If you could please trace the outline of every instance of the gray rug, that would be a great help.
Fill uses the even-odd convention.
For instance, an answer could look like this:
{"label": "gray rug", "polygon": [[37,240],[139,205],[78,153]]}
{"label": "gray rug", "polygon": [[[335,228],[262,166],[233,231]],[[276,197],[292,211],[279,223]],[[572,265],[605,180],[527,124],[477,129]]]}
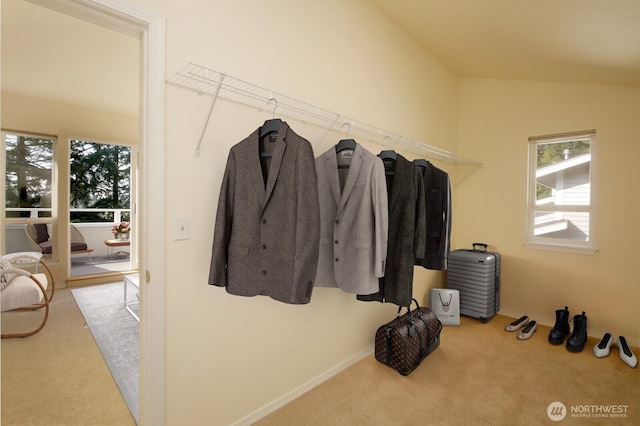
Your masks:
{"label": "gray rug", "polygon": [[[134,418],[138,424],[139,394],[139,353],[138,349],[139,335],[138,323],[124,307],[124,294],[123,283],[114,283],[73,289],[72,293],[99,348]],[[127,289],[127,296],[130,302],[135,301],[137,290],[130,285]]]}

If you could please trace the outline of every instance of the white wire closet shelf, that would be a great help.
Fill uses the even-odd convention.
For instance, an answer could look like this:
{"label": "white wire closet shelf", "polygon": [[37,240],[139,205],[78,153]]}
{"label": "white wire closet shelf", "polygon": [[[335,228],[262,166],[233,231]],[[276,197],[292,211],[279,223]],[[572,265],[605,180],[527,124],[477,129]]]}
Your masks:
{"label": "white wire closet shelf", "polygon": [[[348,117],[301,101],[288,96],[247,82],[218,71],[196,64],[190,63],[167,80],[171,84],[192,90],[200,94],[206,94],[214,97],[209,114],[211,116],[217,99],[221,98],[257,108],[261,110],[273,110],[276,116],[286,116],[327,129],[325,136],[331,131],[345,132],[344,126],[348,123],[348,138],[364,139],[395,150],[407,151],[426,158],[452,164],[479,166],[479,162],[467,159],[437,147],[416,141],[367,124]],[[197,148],[198,152],[206,130],[206,124]]]}

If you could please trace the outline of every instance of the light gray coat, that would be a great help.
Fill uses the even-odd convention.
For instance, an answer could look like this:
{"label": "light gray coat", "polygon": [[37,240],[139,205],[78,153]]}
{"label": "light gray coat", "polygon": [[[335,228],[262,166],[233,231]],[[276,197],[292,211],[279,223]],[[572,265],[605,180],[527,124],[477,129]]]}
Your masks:
{"label": "light gray coat", "polygon": [[[208,284],[225,287],[228,293],[241,296],[265,295],[284,303],[301,304],[310,302],[318,258],[319,234],[319,213],[316,177],[313,153],[311,143],[294,133],[284,121],[278,131],[278,136],[274,142],[260,141],[258,129],[245,139],[231,148],[222,182],[216,219],[209,279]],[[273,152],[269,160],[261,159],[259,153],[262,146],[268,147]]]}
{"label": "light gray coat", "polygon": [[384,276],[387,249],[388,219],[388,206],[384,167],[380,159],[357,144],[353,153],[348,170],[342,169],[344,173],[342,183],[339,176],[337,155],[344,155],[345,151],[337,154],[334,147],[316,159],[316,170],[318,178],[318,193],[320,204],[320,248],[316,286],[325,287],[338,287],[346,292],[356,294],[368,294],[377,292],[379,288],[379,277]]}

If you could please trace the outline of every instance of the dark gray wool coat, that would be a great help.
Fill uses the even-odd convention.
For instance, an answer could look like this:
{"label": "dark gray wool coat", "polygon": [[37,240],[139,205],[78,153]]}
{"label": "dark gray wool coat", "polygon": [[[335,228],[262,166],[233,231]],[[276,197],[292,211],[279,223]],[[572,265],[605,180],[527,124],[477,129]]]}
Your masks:
{"label": "dark gray wool coat", "polygon": [[384,277],[379,280],[380,291],[370,295],[358,295],[357,300],[368,301],[390,302],[400,306],[409,306],[412,300],[414,260],[424,256],[426,231],[425,210],[425,195],[422,174],[418,168],[401,155],[397,155],[396,159],[390,164],[385,161],[385,167],[387,174],[389,231],[386,267]]}
{"label": "dark gray wool coat", "polygon": [[[241,296],[265,295],[282,302],[292,304],[304,304],[310,302],[318,259],[320,223],[316,173],[312,147],[309,142],[296,134],[286,123],[282,122],[274,142],[259,139],[259,128],[245,139],[232,147],[229,154],[221,188],[216,218],[209,278],[209,285],[225,287],[228,293]],[[261,158],[259,153],[264,150],[273,152],[271,158]]]}
{"label": "dark gray wool coat", "polygon": [[424,258],[417,258],[415,263],[427,269],[438,270],[446,270],[448,257],[450,249],[451,217],[452,213],[451,190],[449,175],[429,162],[422,166],[418,166],[424,177],[426,212],[425,218],[426,222],[426,241]]}

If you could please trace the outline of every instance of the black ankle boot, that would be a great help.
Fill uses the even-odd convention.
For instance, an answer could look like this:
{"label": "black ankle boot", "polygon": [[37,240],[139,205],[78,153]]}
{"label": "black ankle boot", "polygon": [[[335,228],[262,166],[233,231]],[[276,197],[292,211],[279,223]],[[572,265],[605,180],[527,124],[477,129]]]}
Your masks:
{"label": "black ankle boot", "polygon": [[573,318],[574,327],[573,332],[571,336],[567,341],[566,346],[567,350],[574,352],[578,352],[582,351],[584,347],[587,340],[587,319],[584,310],[581,315],[575,315]]}
{"label": "black ankle boot", "polygon": [[564,310],[556,310],[556,321],[554,325],[549,334],[548,339],[551,344],[558,345],[563,343],[566,336],[570,335],[569,318],[569,313],[568,308],[569,307],[565,306]]}

